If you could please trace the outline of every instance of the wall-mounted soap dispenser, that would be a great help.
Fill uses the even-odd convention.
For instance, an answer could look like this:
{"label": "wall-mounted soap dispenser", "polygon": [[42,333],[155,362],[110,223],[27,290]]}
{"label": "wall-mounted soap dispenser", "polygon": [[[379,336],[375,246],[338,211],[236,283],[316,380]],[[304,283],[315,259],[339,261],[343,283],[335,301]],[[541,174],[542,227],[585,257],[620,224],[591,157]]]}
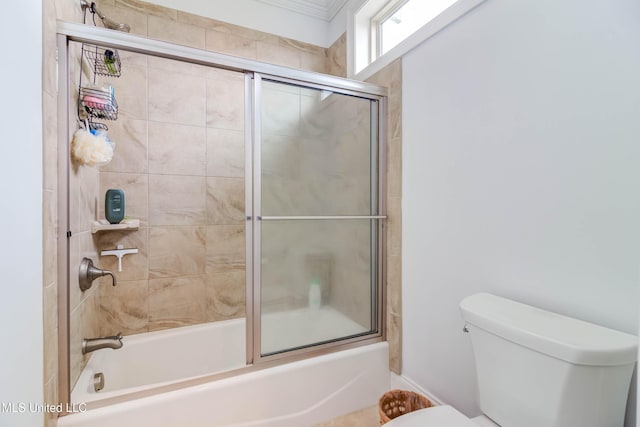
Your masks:
{"label": "wall-mounted soap dispenser", "polygon": [[123,190],[119,189],[110,189],[106,191],[105,200],[105,218],[112,224],[117,224],[121,222],[124,218],[125,206],[125,198]]}

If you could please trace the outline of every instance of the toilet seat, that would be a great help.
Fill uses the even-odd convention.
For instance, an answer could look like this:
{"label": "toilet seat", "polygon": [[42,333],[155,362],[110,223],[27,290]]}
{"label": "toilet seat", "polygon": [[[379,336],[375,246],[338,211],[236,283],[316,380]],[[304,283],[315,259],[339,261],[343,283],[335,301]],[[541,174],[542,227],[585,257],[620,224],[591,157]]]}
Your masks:
{"label": "toilet seat", "polygon": [[392,420],[384,425],[386,427],[478,427],[478,425],[449,405],[443,405],[423,409],[408,413]]}

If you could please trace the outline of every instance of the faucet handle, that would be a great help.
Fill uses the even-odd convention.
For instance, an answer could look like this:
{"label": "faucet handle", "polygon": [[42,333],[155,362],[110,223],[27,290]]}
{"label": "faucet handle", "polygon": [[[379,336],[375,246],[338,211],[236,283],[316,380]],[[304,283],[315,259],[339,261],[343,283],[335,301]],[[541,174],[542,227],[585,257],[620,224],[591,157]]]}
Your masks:
{"label": "faucet handle", "polygon": [[101,269],[94,266],[93,261],[89,258],[85,257],[82,261],[79,270],[79,280],[80,290],[85,291],[92,287],[92,282],[99,277],[105,276],[107,275],[111,276],[113,286],[116,286],[116,278],[114,274],[110,271]]}

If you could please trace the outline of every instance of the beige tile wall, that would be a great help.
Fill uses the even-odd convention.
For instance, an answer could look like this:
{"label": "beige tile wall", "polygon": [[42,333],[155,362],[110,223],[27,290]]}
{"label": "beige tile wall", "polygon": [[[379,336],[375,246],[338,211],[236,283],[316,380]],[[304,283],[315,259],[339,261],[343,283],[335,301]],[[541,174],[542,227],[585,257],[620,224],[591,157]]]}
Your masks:
{"label": "beige tile wall", "polygon": [[132,33],[193,47],[200,48],[246,58],[259,60],[280,65],[324,73],[328,71],[327,50],[321,47],[231,24],[180,11],[159,6],[137,0],[101,0],[97,2],[102,11],[113,20],[130,24]]}
{"label": "beige tile wall", "polygon": [[[162,116],[152,121],[152,113],[168,103],[183,103],[177,95],[163,94],[163,101],[156,101],[149,90],[148,138],[138,145],[147,149],[137,161],[138,169],[149,173],[127,173],[129,150],[118,150],[130,139],[138,141],[137,131],[129,137],[118,121],[110,126],[123,139],[117,142],[115,159],[101,172],[100,195],[110,188],[122,188],[126,195],[128,216],[141,219],[143,227],[137,231],[100,233],[96,239],[101,250],[116,248],[118,244],[139,249],[139,254],[126,256],[123,261],[125,271],[117,274],[119,282],[131,287],[127,280],[136,281],[138,288],[127,295],[138,300],[124,305],[116,290],[104,290],[101,299],[101,310],[108,315],[102,323],[104,334],[141,332],[240,316],[244,315],[244,196],[242,128],[244,121],[242,76],[235,73],[189,66],[179,74],[180,64],[163,61],[164,69],[171,68],[164,81],[171,88],[174,80],[191,80],[192,90],[186,92],[187,103],[197,103],[208,115],[199,117],[199,127],[193,113],[187,116]],[[265,89],[265,99],[269,106],[264,117],[265,143],[264,214],[344,214],[368,212],[369,163],[368,159],[369,104],[360,99],[337,95],[322,100],[320,92],[271,85]],[[271,250],[279,251],[265,268],[266,283],[275,283],[275,289],[265,288],[265,309],[305,305],[310,277],[325,272],[321,278],[325,300],[368,327],[370,314],[362,302],[370,298],[367,242],[370,228],[365,224],[310,230],[304,227],[285,234],[277,231],[263,248],[268,256]],[[318,259],[336,252],[335,258],[319,266],[309,266],[310,258]],[[308,253],[290,253],[287,249],[306,240]],[[99,263],[106,268],[116,268],[116,258],[103,257]],[[305,147],[306,156],[290,156],[292,147]],[[130,96],[145,82],[126,83]],[[236,166],[220,162],[219,155],[235,160]],[[319,145],[317,135],[325,135],[326,142]],[[239,82],[236,92],[220,89],[232,87]],[[337,210],[324,212],[327,206],[337,206]],[[139,97],[145,97],[144,89],[139,89]],[[116,93],[122,90],[115,80]],[[203,99],[193,99],[200,91]],[[227,137],[236,151],[229,149]],[[343,242],[336,247],[332,242],[336,240]],[[99,200],[101,216],[104,204]],[[117,303],[122,313],[113,308]]]}
{"label": "beige tile wall", "polygon": [[[101,334],[112,334],[119,331],[129,334],[244,316],[244,78],[242,74],[129,53],[121,52],[123,66],[122,79],[110,79],[116,90],[120,107],[118,120],[108,124],[116,149],[113,161],[100,171],[99,216],[104,218],[104,194],[108,188],[119,188],[125,191],[125,216],[141,219],[140,230],[98,233],[94,238],[100,250],[114,249],[118,244],[138,249],[139,253],[123,257],[123,272],[116,272],[119,284],[116,288],[102,287],[100,296]],[[176,30],[184,37],[189,24],[173,22],[177,27],[168,27],[168,34],[158,32],[154,37],[171,38]],[[100,266],[117,270],[117,258],[100,256]],[[150,28],[155,20],[164,18],[149,14]]]}
{"label": "beige tile wall", "polygon": [[[114,160],[101,170],[98,208],[100,217],[104,216],[102,195],[109,188],[122,188],[126,195],[126,215],[142,220],[138,231],[101,233],[93,237],[101,251],[120,245],[139,248],[139,254],[125,256],[118,288],[100,287],[101,334],[135,333],[243,316],[245,304],[244,169],[244,82],[242,74],[124,52],[120,52],[123,64],[122,78],[108,80],[115,88],[120,108],[118,121],[109,123],[111,136],[117,145]],[[136,1],[99,1],[99,7],[113,19],[129,22],[133,32],[164,40],[288,66],[324,72],[327,64],[326,49],[197,16]],[[99,257],[99,263],[105,268],[116,268],[116,257]],[[289,94],[295,101],[282,105],[300,105],[300,94]],[[279,123],[281,118],[273,116],[274,123]],[[288,111],[274,109],[277,115]]]}
{"label": "beige tile wall", "polygon": [[[71,269],[69,284],[70,339],[70,376],[73,385],[90,356],[81,354],[81,343],[84,338],[100,337],[99,286],[94,285],[89,290],[82,292],[79,287],[78,274],[74,274],[79,266],[82,259],[86,257],[91,259],[99,265],[98,258],[98,249],[91,233],[91,226],[97,217],[99,182],[99,170],[94,167],[83,166],[72,162],[69,174],[69,209],[71,238],[68,239],[69,247],[69,262]],[[77,127],[77,112],[75,107],[77,100],[77,85],[82,71],[82,78],[84,83],[91,78],[91,72],[85,67],[81,70],[79,66],[70,68],[70,86],[71,108],[69,115],[69,126],[73,133]],[[79,44],[70,44],[70,63],[75,64],[80,64],[81,50]]]}
{"label": "beige tile wall", "polygon": [[401,374],[402,322],[401,287],[402,283],[401,270],[401,248],[402,230],[401,225],[402,171],[402,63],[399,58],[366,81],[389,87],[387,127],[387,213],[387,245],[386,272],[387,294],[386,312],[387,334],[390,350],[390,369],[396,373]]}
{"label": "beige tile wall", "polygon": [[328,61],[327,70],[328,74],[344,77],[347,77],[347,66],[346,62],[347,56],[347,34],[343,33],[327,50],[327,55]]}
{"label": "beige tile wall", "polygon": [[[58,175],[58,129],[56,49],[56,18],[72,22],[82,22],[81,10],[76,0],[43,0],[43,155],[43,304],[44,356],[44,402],[48,404],[57,404],[59,400],[58,389],[58,277],[57,235],[58,231],[58,203],[59,191],[57,183]],[[95,306],[95,295],[91,294],[83,299],[85,309],[79,309],[81,302],[78,297],[72,316],[79,318],[86,313],[88,318],[91,318],[91,307]],[[81,231],[72,250],[78,256],[87,245],[86,233],[83,239]],[[56,426],[56,413],[50,412],[45,415],[45,426]],[[84,318],[77,323],[89,330],[94,323],[90,320],[85,323]],[[87,207],[87,200],[83,200],[84,207]],[[75,184],[79,186],[79,181],[75,179]],[[74,176],[78,179],[79,175],[74,172]],[[80,207],[80,199],[76,200]]]}

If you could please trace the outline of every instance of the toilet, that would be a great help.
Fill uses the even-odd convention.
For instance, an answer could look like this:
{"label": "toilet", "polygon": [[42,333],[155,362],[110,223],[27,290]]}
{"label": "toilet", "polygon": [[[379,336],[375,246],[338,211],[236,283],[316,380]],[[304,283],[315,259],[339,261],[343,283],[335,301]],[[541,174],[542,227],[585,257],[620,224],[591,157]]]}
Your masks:
{"label": "toilet", "polygon": [[615,427],[623,427],[628,392],[637,354],[638,337],[540,309],[487,293],[480,293],[465,298],[459,305],[466,324],[465,331],[469,332],[474,354],[478,388],[478,403],[483,415],[473,419],[468,418],[451,406],[445,405],[420,410],[406,414],[388,422],[385,427]]}

